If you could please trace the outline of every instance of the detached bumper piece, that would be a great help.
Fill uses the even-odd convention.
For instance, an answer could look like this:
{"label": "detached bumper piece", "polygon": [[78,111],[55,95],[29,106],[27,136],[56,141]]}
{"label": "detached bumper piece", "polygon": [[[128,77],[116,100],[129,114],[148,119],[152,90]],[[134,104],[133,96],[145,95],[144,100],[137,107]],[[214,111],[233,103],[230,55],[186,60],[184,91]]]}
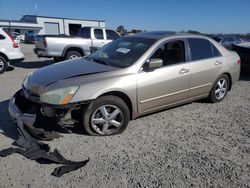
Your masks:
{"label": "detached bumper piece", "polygon": [[24,95],[22,90],[20,90],[10,99],[9,106],[9,113],[12,119],[16,122],[18,126],[24,126],[32,136],[38,139],[43,140],[50,140],[61,137],[61,136],[58,132],[66,133],[70,133],[70,131],[66,128],[71,126],[68,125],[66,126],[59,120],[61,119],[65,119],[64,115],[60,117],[55,114],[55,117],[45,117],[41,112],[41,104],[36,103],[31,101],[31,100],[26,99]]}
{"label": "detached bumper piece", "polygon": [[82,161],[76,162],[65,159],[59,152],[56,148],[53,152],[50,151],[50,147],[46,144],[40,142],[34,138],[24,129],[23,125],[20,124],[18,128],[20,135],[19,139],[13,144],[20,146],[17,148],[16,146],[15,148],[11,147],[0,151],[0,155],[1,157],[5,157],[13,153],[17,153],[21,154],[27,158],[33,160],[35,160],[41,163],[42,165],[44,161],[52,163],[62,164],[64,165],[56,168],[55,168],[51,175],[58,177],[60,177],[64,174],[78,169],[86,165],[90,159],[89,159]]}

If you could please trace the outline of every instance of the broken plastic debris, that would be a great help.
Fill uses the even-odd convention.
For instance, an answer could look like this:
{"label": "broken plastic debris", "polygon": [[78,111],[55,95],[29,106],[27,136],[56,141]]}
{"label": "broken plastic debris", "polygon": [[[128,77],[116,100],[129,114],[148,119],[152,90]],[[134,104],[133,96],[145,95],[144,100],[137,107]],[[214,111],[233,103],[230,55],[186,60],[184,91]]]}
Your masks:
{"label": "broken plastic debris", "polygon": [[13,153],[17,153],[21,154],[27,158],[32,160],[36,160],[38,162],[41,160],[45,160],[51,163],[63,164],[64,165],[56,168],[55,168],[51,175],[58,177],[60,177],[64,174],[78,169],[86,165],[90,159],[89,159],[82,161],[77,162],[68,160],[63,157],[56,148],[53,152],[50,151],[50,147],[47,144],[40,142],[34,138],[26,131],[22,125],[19,125],[18,129],[20,134],[20,135],[19,139],[15,142],[15,144],[20,147],[11,147],[0,151],[0,156],[2,157],[6,157],[11,154]]}

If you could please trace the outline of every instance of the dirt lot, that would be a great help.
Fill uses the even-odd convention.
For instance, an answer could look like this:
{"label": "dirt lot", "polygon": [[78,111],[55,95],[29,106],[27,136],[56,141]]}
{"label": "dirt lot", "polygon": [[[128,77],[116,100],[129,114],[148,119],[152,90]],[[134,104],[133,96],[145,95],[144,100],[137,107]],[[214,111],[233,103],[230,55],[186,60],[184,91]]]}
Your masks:
{"label": "dirt lot", "polygon": [[[49,175],[58,165],[54,164],[39,164],[16,153],[5,158],[0,158],[0,187],[127,187],[211,187],[250,187],[250,77],[245,76],[236,84],[223,102],[212,104],[200,101],[150,115],[131,121],[126,131],[120,135],[109,137],[92,137],[80,134],[65,134],[62,138],[48,142],[52,149],[56,148],[68,159],[79,161],[91,157],[90,161],[85,167],[58,178]],[[25,62],[14,65],[14,70],[6,72],[0,76],[0,133],[0,149],[10,147],[13,140],[17,138],[16,125],[13,124],[8,116],[7,109],[9,98],[19,89],[26,74],[40,67],[50,64],[51,60],[35,58],[31,50],[33,45],[22,45],[26,58]]]}

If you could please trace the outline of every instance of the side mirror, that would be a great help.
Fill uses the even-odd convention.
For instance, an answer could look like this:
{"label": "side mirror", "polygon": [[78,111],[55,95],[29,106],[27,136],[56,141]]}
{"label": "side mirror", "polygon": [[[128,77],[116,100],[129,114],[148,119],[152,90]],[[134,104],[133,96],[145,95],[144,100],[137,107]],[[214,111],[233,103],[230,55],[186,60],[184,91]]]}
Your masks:
{"label": "side mirror", "polygon": [[159,58],[153,58],[149,60],[148,65],[148,69],[153,69],[158,68],[163,66],[163,60]]}

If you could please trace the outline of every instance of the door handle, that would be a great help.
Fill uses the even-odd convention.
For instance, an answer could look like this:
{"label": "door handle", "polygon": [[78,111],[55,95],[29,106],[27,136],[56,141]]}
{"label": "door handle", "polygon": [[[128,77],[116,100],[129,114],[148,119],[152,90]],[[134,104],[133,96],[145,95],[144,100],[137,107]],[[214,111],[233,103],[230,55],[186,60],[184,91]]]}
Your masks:
{"label": "door handle", "polygon": [[217,61],[216,60],[215,65],[221,65],[223,63],[221,61]]}
{"label": "door handle", "polygon": [[188,69],[184,69],[184,68],[180,70],[179,73],[180,74],[188,73],[190,70]]}

